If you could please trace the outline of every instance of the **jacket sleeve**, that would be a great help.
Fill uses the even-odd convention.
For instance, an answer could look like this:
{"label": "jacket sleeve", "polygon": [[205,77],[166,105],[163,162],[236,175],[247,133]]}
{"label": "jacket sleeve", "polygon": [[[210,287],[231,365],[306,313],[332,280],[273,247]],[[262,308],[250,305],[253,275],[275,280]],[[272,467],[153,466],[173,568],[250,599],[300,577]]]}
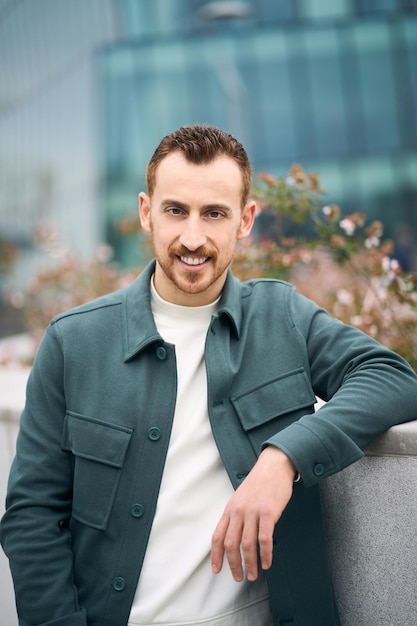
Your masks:
{"label": "jacket sleeve", "polygon": [[10,473],[5,513],[1,525],[1,541],[5,552],[9,559],[14,585],[20,626],[32,626],[46,623],[56,626],[86,626],[87,622],[86,614],[79,605],[73,578],[73,556],[67,522],[71,514],[72,468],[70,456],[61,450],[62,427],[66,411],[63,380],[64,366],[61,347],[54,326],[50,325],[41,344],[28,382],[26,406],[22,414],[16,454]]}
{"label": "jacket sleeve", "polygon": [[417,419],[417,376],[410,366],[402,358],[359,330],[334,319],[308,299],[293,292],[289,302],[289,314],[291,322],[306,350],[311,383],[316,396],[326,402],[315,414],[304,416],[268,440],[264,445],[274,445],[282,449],[291,458],[307,487],[343,469],[363,456],[363,450],[376,436],[396,424]]}

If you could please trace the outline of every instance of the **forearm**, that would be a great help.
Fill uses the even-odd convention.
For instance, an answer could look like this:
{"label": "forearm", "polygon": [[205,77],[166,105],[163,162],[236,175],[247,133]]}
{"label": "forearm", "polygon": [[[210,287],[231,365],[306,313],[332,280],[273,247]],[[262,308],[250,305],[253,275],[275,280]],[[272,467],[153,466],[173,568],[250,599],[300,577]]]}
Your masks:
{"label": "forearm", "polygon": [[[290,457],[300,473],[306,486],[316,483],[356,461],[363,455],[363,451],[373,438],[395,424],[417,419],[417,375],[402,358],[357,330],[333,320],[322,311],[316,310],[310,318],[310,324],[302,326],[303,318],[300,314],[300,329],[305,336],[308,353],[310,378],[313,390],[325,403],[316,414],[308,414],[265,441],[264,445],[274,445],[280,448]],[[309,307],[314,309],[314,305],[306,303]]]}
{"label": "forearm", "polygon": [[365,383],[358,385],[349,385],[339,392],[313,415],[307,415],[267,440],[263,445],[274,445],[280,448],[291,458],[301,475],[305,486],[314,484],[352,464],[363,456],[363,451],[373,438],[395,424],[417,418],[417,400],[416,385],[411,384],[408,394],[404,389],[404,396],[398,397],[397,393],[392,394],[388,384],[379,390],[374,388],[371,393],[367,392]]}

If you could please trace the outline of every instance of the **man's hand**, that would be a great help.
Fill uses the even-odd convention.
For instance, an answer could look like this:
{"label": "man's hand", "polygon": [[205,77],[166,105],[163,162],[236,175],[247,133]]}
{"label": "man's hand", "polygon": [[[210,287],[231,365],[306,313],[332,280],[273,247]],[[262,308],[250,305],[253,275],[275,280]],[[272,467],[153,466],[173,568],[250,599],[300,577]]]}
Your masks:
{"label": "man's hand", "polygon": [[291,497],[296,470],[292,462],[284,452],[270,445],[263,450],[252,470],[229,501],[212,537],[212,545],[211,560],[213,573],[219,573],[222,568],[224,555],[226,555],[234,580],[240,582],[243,578],[242,553],[246,569],[247,580],[253,581],[258,577],[258,557],[257,548],[259,543],[261,565],[263,569],[269,569],[272,563],[273,533],[275,526]]}

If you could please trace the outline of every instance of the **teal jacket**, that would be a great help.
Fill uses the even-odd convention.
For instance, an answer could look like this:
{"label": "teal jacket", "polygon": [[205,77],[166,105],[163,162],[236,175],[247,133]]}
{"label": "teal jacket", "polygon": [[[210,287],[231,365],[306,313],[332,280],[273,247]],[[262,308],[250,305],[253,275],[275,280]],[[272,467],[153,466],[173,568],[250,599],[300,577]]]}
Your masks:
{"label": "teal jacket", "polygon": [[[40,347],[28,383],[26,406],[22,415],[16,455],[10,474],[6,512],[1,524],[1,540],[11,565],[21,626],[48,624],[59,626],[126,626],[137,585],[154,515],[169,440],[176,399],[176,371],[174,346],[164,342],[156,329],[150,307],[149,281],[154,267],[151,263],[131,286],[55,317],[49,326]],[[255,280],[240,284],[229,272],[217,314],[211,320],[205,348],[208,388],[208,411],[217,447],[234,488],[239,487],[265,444],[277,445],[290,456],[303,478],[295,487],[293,496],[276,528],[272,569],[267,572],[274,626],[335,626],[339,624],[326,559],[318,490],[319,482],[360,458],[364,447],[380,432],[397,423],[417,418],[417,376],[402,359],[356,329],[336,321],[286,283],[273,280]],[[314,415],[316,396],[328,402]]]}

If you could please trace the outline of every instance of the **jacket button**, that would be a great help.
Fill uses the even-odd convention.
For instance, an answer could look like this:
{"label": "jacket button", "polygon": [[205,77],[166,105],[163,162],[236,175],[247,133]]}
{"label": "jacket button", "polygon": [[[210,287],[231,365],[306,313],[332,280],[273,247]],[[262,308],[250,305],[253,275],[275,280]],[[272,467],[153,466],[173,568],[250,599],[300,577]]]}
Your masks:
{"label": "jacket button", "polygon": [[126,585],[125,579],[121,577],[115,577],[113,580],[112,585],[114,589],[115,590],[119,592],[124,590]]}
{"label": "jacket button", "polygon": [[151,427],[148,431],[148,438],[152,441],[157,441],[159,440],[161,436],[161,432],[159,428],[155,427]]}
{"label": "jacket button", "polygon": [[161,346],[159,346],[156,350],[156,355],[159,360],[165,360],[167,357],[167,351],[165,347]]}
{"label": "jacket button", "polygon": [[314,475],[317,477],[319,477],[323,475],[325,471],[325,467],[323,464],[319,463],[318,463],[314,466],[313,471]]}
{"label": "jacket button", "polygon": [[140,504],[133,504],[131,507],[131,513],[133,517],[138,518],[142,517],[144,513],[144,507]]}

